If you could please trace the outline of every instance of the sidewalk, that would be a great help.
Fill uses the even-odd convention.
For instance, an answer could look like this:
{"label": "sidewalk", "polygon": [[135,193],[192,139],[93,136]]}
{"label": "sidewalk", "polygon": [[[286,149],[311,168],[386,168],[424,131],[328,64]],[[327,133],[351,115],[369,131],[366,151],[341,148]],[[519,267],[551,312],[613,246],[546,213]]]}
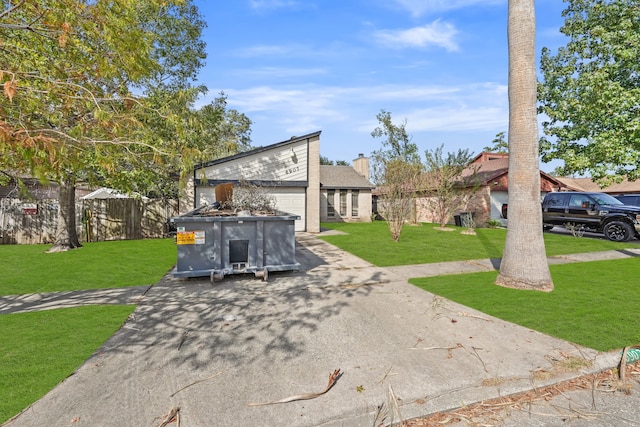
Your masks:
{"label": "sidewalk", "polygon": [[[301,271],[272,274],[267,283],[250,276],[231,276],[213,285],[206,279],[174,279],[168,275],[152,288],[124,298],[140,298],[139,305],[125,325],[73,374],[6,426],[157,426],[172,408],[179,408],[182,426],[372,426],[377,413],[387,411],[386,423],[464,407],[472,403],[542,387],[617,366],[620,352],[601,353],[512,324],[434,296],[407,283],[406,278],[430,274],[451,274],[451,264],[381,269],[312,236],[297,236],[297,258]],[[624,419],[640,420],[638,398],[624,395],[615,401],[634,405],[626,417],[610,414],[597,416],[589,425],[630,425]],[[331,390],[318,398],[271,405],[249,406],[325,389],[329,373],[339,368],[343,374]],[[529,413],[511,425],[548,425],[534,423],[561,420]],[[560,368],[567,358],[588,360],[591,364],[571,373]],[[566,257],[557,262],[578,262],[587,258],[610,259],[621,254],[608,253]],[[495,262],[466,262],[470,269],[495,268]],[[15,309],[36,309],[38,303],[18,303]],[[44,307],[51,308],[54,300],[42,297]],[[634,249],[623,256],[640,256]],[[96,301],[87,294],[82,294],[84,301]],[[118,300],[107,292],[106,299]]]}
{"label": "sidewalk", "polygon": [[152,285],[144,285],[144,286],[104,289],[95,289],[76,291],[70,291],[32,294],[0,296],[0,314],[22,313],[27,312],[73,307],[85,305],[108,304],[138,304]]}
{"label": "sidewalk", "polygon": [[[432,277],[441,275],[462,274],[495,270],[499,270],[500,266],[500,259],[482,259],[480,260],[474,260],[411,265],[386,267],[386,269],[406,280],[411,278],[424,277]],[[617,250],[553,256],[548,258],[549,265],[606,260],[620,259],[632,257],[640,257],[640,248]]]}

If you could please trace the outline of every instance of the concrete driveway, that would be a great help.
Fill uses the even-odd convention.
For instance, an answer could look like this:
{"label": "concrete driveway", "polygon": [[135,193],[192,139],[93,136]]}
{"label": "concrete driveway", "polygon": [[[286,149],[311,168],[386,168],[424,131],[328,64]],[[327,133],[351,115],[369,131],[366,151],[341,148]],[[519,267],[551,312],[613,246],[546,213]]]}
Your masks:
{"label": "concrete driveway", "polygon": [[[230,276],[213,285],[207,280],[165,278],[147,291],[127,324],[70,377],[8,424],[12,426],[159,426],[172,408],[179,408],[181,426],[372,426],[377,413],[386,412],[386,423],[408,419],[560,381],[581,374],[616,365],[618,353],[600,353],[499,320],[427,293],[407,283],[405,278],[389,269],[375,267],[310,235],[298,235],[297,261],[303,266],[299,272],[272,273],[266,283],[251,276]],[[325,389],[330,372],[340,368],[342,375],[331,390],[316,399],[261,406],[249,406]],[[579,372],[565,372],[562,362],[568,358],[584,358],[593,363]]]}

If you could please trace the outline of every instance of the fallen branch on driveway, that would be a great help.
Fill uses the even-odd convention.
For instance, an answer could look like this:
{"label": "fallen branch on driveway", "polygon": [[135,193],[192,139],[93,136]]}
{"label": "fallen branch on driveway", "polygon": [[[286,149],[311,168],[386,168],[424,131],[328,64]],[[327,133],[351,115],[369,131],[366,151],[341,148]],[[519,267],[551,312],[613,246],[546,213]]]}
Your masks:
{"label": "fallen branch on driveway", "polygon": [[178,393],[186,389],[187,388],[199,383],[212,379],[220,375],[226,371],[227,370],[223,370],[206,378],[198,380],[183,387],[172,394],[171,393],[170,397],[173,397]]}
{"label": "fallen branch on driveway", "polygon": [[247,406],[262,406],[274,404],[285,403],[302,400],[308,400],[316,398],[326,393],[334,386],[337,381],[342,375],[340,369],[336,369],[329,375],[329,379],[327,387],[323,391],[315,393],[308,393],[297,395],[292,396],[275,401],[260,403],[248,403]]}

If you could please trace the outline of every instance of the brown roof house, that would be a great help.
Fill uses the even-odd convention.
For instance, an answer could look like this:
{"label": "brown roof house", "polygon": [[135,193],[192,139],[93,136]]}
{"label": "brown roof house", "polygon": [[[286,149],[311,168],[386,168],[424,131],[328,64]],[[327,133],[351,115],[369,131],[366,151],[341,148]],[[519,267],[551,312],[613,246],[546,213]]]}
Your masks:
{"label": "brown roof house", "polygon": [[374,187],[369,180],[369,159],[361,153],[358,158],[353,161],[353,166],[342,166],[320,165],[320,221],[325,222],[370,222],[372,217],[372,191]]}
{"label": "brown roof house", "polygon": [[[503,224],[507,222],[502,218],[501,211],[502,204],[508,203],[508,153],[496,153],[482,152],[473,159],[463,173],[468,186],[479,184],[478,190],[468,203],[457,211],[454,216],[464,212],[472,213],[476,226],[482,226],[490,220],[500,220]],[[416,200],[416,219],[420,222],[435,222],[433,214],[429,211],[426,197],[419,195]],[[542,194],[553,191],[557,191],[566,186],[556,178],[541,171],[540,190]],[[475,170],[474,182],[470,182]]]}
{"label": "brown roof house", "polygon": [[640,193],[640,181],[629,181],[625,179],[619,183],[615,183],[606,187],[602,187],[590,178],[579,178],[557,177],[556,179],[563,184],[565,190],[591,192],[601,192],[613,195],[618,195],[636,193]]}

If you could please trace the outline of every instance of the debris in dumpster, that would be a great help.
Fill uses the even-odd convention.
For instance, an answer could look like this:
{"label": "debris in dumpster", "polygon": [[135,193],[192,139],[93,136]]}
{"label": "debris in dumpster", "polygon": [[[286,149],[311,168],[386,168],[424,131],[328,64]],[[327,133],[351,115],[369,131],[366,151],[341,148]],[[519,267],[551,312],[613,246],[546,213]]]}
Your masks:
{"label": "debris in dumpster", "polygon": [[327,387],[323,391],[315,393],[308,393],[297,395],[292,396],[275,401],[260,403],[248,403],[247,406],[262,406],[283,403],[285,403],[302,400],[308,400],[316,398],[326,393],[335,385],[337,381],[342,375],[340,369],[336,369],[329,375],[329,379]]}

